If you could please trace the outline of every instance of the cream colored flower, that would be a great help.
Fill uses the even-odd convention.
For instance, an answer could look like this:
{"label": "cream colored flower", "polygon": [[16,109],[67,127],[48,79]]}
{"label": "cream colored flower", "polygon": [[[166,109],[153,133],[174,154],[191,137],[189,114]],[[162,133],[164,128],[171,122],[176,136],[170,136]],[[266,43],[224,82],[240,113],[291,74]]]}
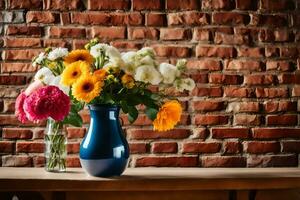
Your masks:
{"label": "cream colored flower", "polygon": [[34,60],[32,64],[35,68],[37,65],[41,65],[43,61],[46,57],[44,52],[41,52]]}
{"label": "cream colored flower", "polygon": [[48,58],[49,60],[53,61],[59,58],[61,58],[67,55],[68,53],[68,49],[66,48],[62,48],[60,47],[55,49],[50,52],[49,51]]}
{"label": "cream colored flower", "polygon": [[192,90],[195,88],[195,84],[194,80],[190,78],[185,78],[187,79],[180,79],[176,80],[174,84],[177,90],[181,92],[183,92],[185,90],[191,91]]}
{"label": "cream colored flower", "polygon": [[159,72],[162,74],[163,78],[163,82],[166,84],[171,84],[175,81],[176,77],[179,77],[180,76],[180,72],[177,68],[177,67],[171,64],[167,63],[161,63],[159,66]]}
{"label": "cream colored flower", "polygon": [[147,83],[151,83],[153,85],[157,85],[162,81],[162,77],[160,73],[154,67],[150,65],[145,65],[138,67],[136,70],[135,76],[134,77],[136,81],[139,81]]}
{"label": "cream colored flower", "polygon": [[51,70],[46,67],[44,67],[39,70],[37,72],[34,77],[34,80],[39,80],[43,82],[44,84],[48,85],[55,77],[52,72]]}

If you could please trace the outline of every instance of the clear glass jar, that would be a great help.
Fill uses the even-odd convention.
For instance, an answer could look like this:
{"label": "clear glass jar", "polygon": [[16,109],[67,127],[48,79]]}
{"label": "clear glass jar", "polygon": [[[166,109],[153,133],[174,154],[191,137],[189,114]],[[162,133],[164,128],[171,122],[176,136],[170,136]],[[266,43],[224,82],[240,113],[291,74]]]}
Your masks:
{"label": "clear glass jar", "polygon": [[66,161],[67,151],[66,147],[67,143],[67,140],[65,132],[63,128],[63,124],[54,120],[50,118],[49,118],[47,122],[47,125],[45,133],[45,160],[46,158],[45,170],[51,172],[65,172],[66,170]]}

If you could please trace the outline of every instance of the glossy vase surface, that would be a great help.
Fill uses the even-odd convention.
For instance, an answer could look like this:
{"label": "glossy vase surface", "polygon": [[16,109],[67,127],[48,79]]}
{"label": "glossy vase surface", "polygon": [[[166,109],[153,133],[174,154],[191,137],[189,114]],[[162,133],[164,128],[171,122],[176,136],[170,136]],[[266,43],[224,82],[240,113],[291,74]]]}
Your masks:
{"label": "glossy vase surface", "polygon": [[116,106],[104,105],[90,105],[89,107],[91,120],[89,128],[87,133],[80,146],[80,159],[81,165],[86,172],[91,175],[101,177],[117,176],[121,175],[126,168],[129,156],[129,149],[128,144],[123,134],[119,119],[119,114],[120,108]]}

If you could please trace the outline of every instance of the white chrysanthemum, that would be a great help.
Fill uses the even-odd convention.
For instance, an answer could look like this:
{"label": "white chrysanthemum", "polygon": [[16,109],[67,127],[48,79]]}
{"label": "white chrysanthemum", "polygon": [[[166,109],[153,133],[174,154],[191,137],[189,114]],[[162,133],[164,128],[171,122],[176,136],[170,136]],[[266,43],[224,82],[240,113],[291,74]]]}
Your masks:
{"label": "white chrysanthemum", "polygon": [[135,68],[136,70],[137,66],[135,62],[135,60],[136,52],[132,51],[128,51],[130,52],[123,53],[122,52],[121,57],[124,62],[125,63],[124,68],[123,70],[128,74],[133,75],[135,72]]}
{"label": "white chrysanthemum", "polygon": [[41,65],[43,61],[46,57],[44,52],[41,52],[35,59],[32,64],[35,68],[37,65]]}
{"label": "white chrysanthemum", "polygon": [[137,55],[143,57],[147,56],[147,55],[151,57],[152,58],[156,57],[155,56],[155,53],[153,48],[149,47],[145,47],[143,48],[138,51],[137,50]]}
{"label": "white chrysanthemum", "polygon": [[109,46],[109,45],[102,43],[98,43],[100,44],[97,44],[91,47],[90,52],[91,55],[95,58],[99,57],[101,55],[101,51],[106,51],[106,50]]}
{"label": "white chrysanthemum", "polygon": [[135,76],[134,77],[136,81],[139,81],[147,83],[151,83],[153,85],[158,85],[162,80],[161,74],[155,69],[156,68],[150,65],[144,65],[139,67],[136,70]]}
{"label": "white chrysanthemum", "polygon": [[49,60],[53,61],[59,58],[61,58],[67,55],[68,53],[68,49],[66,48],[62,48],[60,47],[55,49],[50,52],[49,51],[48,58]]}
{"label": "white chrysanthemum", "polygon": [[166,84],[172,84],[176,78],[176,77],[180,76],[180,72],[177,68],[177,67],[171,64],[167,63],[161,63],[159,66],[159,72],[162,74],[163,78],[163,82]]}
{"label": "white chrysanthemum", "polygon": [[69,96],[70,87],[64,85],[60,83],[61,81],[61,77],[60,75],[55,77],[54,78],[50,83],[49,85],[57,86],[60,90],[62,90],[65,94]]}
{"label": "white chrysanthemum", "polygon": [[146,56],[141,58],[141,59],[137,61],[140,65],[150,65],[155,66],[155,64],[156,66],[155,61],[151,56],[147,55]]}
{"label": "white chrysanthemum", "polygon": [[174,84],[176,88],[178,91],[183,92],[185,90],[191,91],[192,90],[195,88],[195,84],[194,80],[190,78],[185,78],[187,79],[182,79],[176,80]]}
{"label": "white chrysanthemum", "polygon": [[51,70],[46,67],[44,67],[39,70],[37,72],[34,77],[34,80],[39,80],[43,82],[43,83],[47,85],[50,84],[50,83],[55,77],[52,72]]}

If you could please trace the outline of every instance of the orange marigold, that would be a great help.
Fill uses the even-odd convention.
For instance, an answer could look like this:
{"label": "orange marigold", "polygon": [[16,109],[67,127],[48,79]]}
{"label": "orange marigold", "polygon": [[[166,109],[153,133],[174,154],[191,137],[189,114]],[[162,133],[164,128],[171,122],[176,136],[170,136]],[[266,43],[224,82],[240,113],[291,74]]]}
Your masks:
{"label": "orange marigold", "polygon": [[106,70],[102,69],[100,69],[95,71],[94,71],[93,75],[95,76],[97,80],[104,80],[106,75],[107,75],[107,74]]}
{"label": "orange marigold", "polygon": [[175,100],[173,100],[168,102],[167,102],[160,108],[158,113],[157,114],[156,118],[153,122],[154,128],[154,130],[161,131],[165,131],[173,129],[176,124],[180,121],[181,114],[182,112],[182,108],[179,102]]}

